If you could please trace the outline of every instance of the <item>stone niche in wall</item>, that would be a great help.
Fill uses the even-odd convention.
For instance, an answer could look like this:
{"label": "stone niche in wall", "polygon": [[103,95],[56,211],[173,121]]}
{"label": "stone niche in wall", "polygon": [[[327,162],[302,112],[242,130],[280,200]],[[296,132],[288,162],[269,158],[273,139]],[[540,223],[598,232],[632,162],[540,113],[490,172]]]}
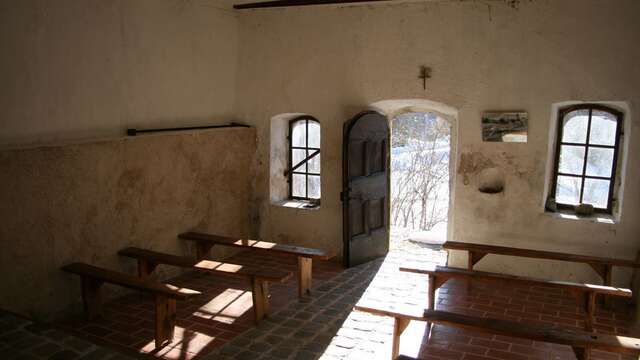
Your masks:
{"label": "stone niche in wall", "polygon": [[[85,262],[122,272],[135,273],[135,262],[116,256],[117,251],[126,246],[136,246],[179,255],[193,254],[192,246],[176,238],[180,232],[196,229],[227,235],[244,236],[248,228],[250,185],[250,168],[255,152],[255,128],[227,128],[192,132],[145,136],[62,145],[0,151],[0,215],[3,220],[0,232],[2,247],[0,254],[0,293],[0,307],[37,318],[48,318],[61,311],[80,308],[80,284],[77,278],[59,270],[62,265],[76,261]],[[108,288],[104,296],[112,295],[120,290]],[[168,268],[160,268],[160,274],[171,275]],[[226,255],[216,250],[213,255],[220,258]]]}

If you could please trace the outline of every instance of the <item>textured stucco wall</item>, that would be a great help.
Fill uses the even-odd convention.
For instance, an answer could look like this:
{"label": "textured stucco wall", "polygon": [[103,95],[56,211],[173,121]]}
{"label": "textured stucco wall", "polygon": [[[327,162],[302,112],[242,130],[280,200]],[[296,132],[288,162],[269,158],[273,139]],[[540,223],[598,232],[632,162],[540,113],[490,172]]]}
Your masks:
{"label": "textured stucco wall", "polygon": [[[176,238],[178,233],[196,228],[224,234],[245,235],[248,230],[250,165],[255,153],[255,130],[247,128],[230,128],[204,131],[188,134],[156,135],[55,146],[0,151],[0,244],[0,307],[39,318],[50,316],[79,304],[80,284],[78,278],[59,270],[60,266],[73,261],[80,261],[135,274],[135,262],[115,255],[120,248],[132,245],[183,255],[195,253],[191,245]],[[227,255],[216,248],[214,256]],[[75,306],[73,310],[81,310],[81,306]],[[113,294],[110,288],[105,295]]]}
{"label": "textured stucco wall", "polygon": [[[640,3],[634,0],[535,0],[527,1],[429,1],[397,5],[331,6],[245,11],[240,18],[240,61],[236,101],[238,117],[258,127],[258,153],[254,185],[260,236],[274,240],[318,246],[341,253],[341,205],[340,201],[342,126],[345,121],[374,102],[386,99],[429,99],[458,109],[458,169],[455,182],[454,228],[450,238],[462,241],[509,244],[516,246],[628,258],[633,258],[640,247],[640,190],[632,185],[626,188],[621,221],[614,225],[558,219],[543,214],[542,207],[552,104],[565,101],[625,101],[629,106],[629,132],[624,135],[630,143],[625,181],[634,184],[640,175],[640,150],[637,105],[640,101],[640,49],[636,45],[640,31]],[[277,114],[301,111],[317,117],[322,125],[322,208],[318,211],[297,210],[269,205],[269,119]],[[480,115],[485,110],[526,110],[530,116],[529,143],[482,143]],[[586,266],[494,257],[485,258],[478,268],[557,278],[599,281],[594,272]],[[495,195],[481,194],[474,185],[474,161],[491,160],[506,176],[506,191]],[[420,64],[434,68],[425,92],[418,74]],[[616,283],[628,285],[624,271],[616,274]],[[467,257],[455,253],[451,263],[462,264]]]}
{"label": "textured stucco wall", "polygon": [[200,124],[226,123],[232,120],[237,60],[237,15],[216,0],[0,0],[0,122],[0,144],[51,143],[62,140],[122,135],[127,127],[137,128]]}

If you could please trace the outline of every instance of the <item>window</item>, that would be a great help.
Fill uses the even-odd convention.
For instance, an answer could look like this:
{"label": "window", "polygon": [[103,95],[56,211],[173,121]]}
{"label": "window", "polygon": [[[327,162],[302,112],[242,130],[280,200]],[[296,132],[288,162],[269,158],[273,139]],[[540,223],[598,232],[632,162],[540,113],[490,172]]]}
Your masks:
{"label": "window", "polygon": [[290,121],[289,126],[289,167],[288,171],[289,191],[289,197],[292,199],[316,201],[320,199],[321,192],[320,175],[320,123],[315,118],[308,116],[299,116]]}
{"label": "window", "polygon": [[602,105],[588,105],[584,104],[565,108],[559,111],[555,172],[553,186],[550,197],[555,197],[556,204],[559,209],[573,209],[576,204],[591,204],[596,212],[607,213],[611,214],[622,125],[622,113],[618,111]]}

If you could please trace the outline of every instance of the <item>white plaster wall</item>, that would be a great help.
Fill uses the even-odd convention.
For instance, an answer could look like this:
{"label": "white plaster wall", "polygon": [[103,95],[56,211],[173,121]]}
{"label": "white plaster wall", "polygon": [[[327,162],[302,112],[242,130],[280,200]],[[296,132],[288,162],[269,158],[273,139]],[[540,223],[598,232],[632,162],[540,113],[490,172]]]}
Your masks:
{"label": "white plaster wall", "polygon": [[[570,100],[627,102],[633,114],[640,100],[640,49],[636,46],[640,32],[640,2],[633,0],[535,0],[515,2],[495,1],[431,1],[396,5],[328,6],[248,11],[240,15],[240,61],[236,102],[239,117],[258,128],[258,157],[255,163],[255,216],[260,222],[259,235],[272,240],[319,246],[341,254],[341,206],[340,202],[342,123],[374,102],[386,99],[429,99],[458,109],[458,172],[456,176],[453,239],[470,242],[501,243],[515,246],[627,258],[633,258],[640,247],[640,192],[636,186],[626,185],[621,222],[614,225],[556,219],[542,213],[551,104]],[[269,205],[269,120],[276,114],[301,111],[317,117],[322,125],[322,208],[318,211],[296,210]],[[482,143],[479,117],[484,110],[526,110],[530,116],[529,143]],[[481,261],[479,268],[548,277],[597,281],[595,273],[585,266],[492,256]],[[473,186],[478,170],[491,161],[506,175],[506,190],[498,195],[482,194]],[[627,117],[630,124],[627,178],[630,184],[640,176],[638,119]],[[425,92],[417,77],[420,64],[434,68]],[[626,286],[628,277],[621,270],[615,273],[615,282]],[[461,254],[452,254],[452,264],[461,265],[467,258]]]}
{"label": "white plaster wall", "polygon": [[0,0],[0,130],[0,144],[52,143],[61,140],[123,135],[127,127],[157,127],[183,125],[226,123],[232,120],[237,60],[237,19],[235,14],[215,0]]}

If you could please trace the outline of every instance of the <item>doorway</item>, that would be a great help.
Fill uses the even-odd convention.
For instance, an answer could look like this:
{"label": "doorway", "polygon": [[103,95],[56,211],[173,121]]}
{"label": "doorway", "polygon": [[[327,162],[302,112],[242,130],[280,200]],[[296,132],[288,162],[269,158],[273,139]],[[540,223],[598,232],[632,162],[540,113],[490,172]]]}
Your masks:
{"label": "doorway", "polygon": [[391,122],[391,158],[390,215],[391,247],[401,246],[406,241],[423,245],[440,245],[447,240],[450,197],[451,126],[449,122],[434,112],[407,112],[396,115]]}

